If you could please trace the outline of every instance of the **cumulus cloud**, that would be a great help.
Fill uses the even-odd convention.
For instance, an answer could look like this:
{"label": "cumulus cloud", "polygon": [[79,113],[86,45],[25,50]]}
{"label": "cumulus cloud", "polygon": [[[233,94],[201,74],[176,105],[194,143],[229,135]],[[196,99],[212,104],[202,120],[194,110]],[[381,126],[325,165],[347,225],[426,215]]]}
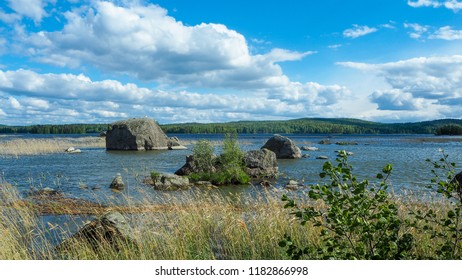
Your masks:
{"label": "cumulus cloud", "polygon": [[[343,66],[373,73],[383,78],[390,88],[381,90],[377,90],[371,94],[370,99],[377,104],[380,110],[401,110],[412,111],[416,110],[429,112],[429,114],[433,116],[452,117],[453,112],[461,109],[462,104],[458,102],[462,97],[462,55],[452,55],[454,56],[434,57],[422,57],[399,61],[381,64],[371,64],[352,62],[343,62],[338,64]],[[430,112],[439,112],[431,114]]]}
{"label": "cumulus cloud", "polygon": [[267,119],[295,117],[304,117],[308,115],[318,115],[331,116],[339,113],[338,108],[340,102],[350,94],[347,88],[336,85],[321,85],[313,82],[304,84],[289,81],[287,85],[267,91],[256,90],[229,94],[198,93],[184,90],[174,91],[144,88],[130,83],[124,84],[115,80],[93,81],[85,75],[61,74],[40,74],[33,71],[20,69],[15,71],[0,71],[0,107],[4,109],[9,121],[23,122],[23,119],[17,119],[17,116],[32,116],[38,122],[55,122],[62,123],[70,120],[84,122],[107,122],[114,119],[148,115],[153,117],[162,122],[187,121],[222,121],[235,118]]}
{"label": "cumulus cloud", "polygon": [[[46,16],[47,14],[44,8],[51,0],[7,0],[9,7],[17,13],[15,14],[10,14],[3,18],[9,21],[16,20],[18,16],[22,16],[27,17],[33,19],[37,23],[41,22],[42,18]],[[0,13],[0,19],[2,16]]]}
{"label": "cumulus cloud", "polygon": [[70,11],[65,14],[67,22],[61,30],[50,32],[43,31],[19,36],[17,42],[25,47],[20,52],[29,54],[35,60],[64,67],[77,67],[87,63],[106,71],[127,74],[142,80],[168,84],[215,88],[265,88],[287,84],[288,80],[277,62],[299,60],[315,52],[299,52],[280,49],[274,49],[268,53],[255,55],[251,54],[246,40],[243,35],[221,24],[205,23],[192,26],[188,26],[168,15],[166,10],[156,5],[143,6],[135,4],[116,6],[113,2],[96,1],[90,6]]}
{"label": "cumulus cloud", "polygon": [[458,30],[454,29],[450,26],[445,26],[438,28],[433,27],[426,25],[422,25],[415,23],[404,23],[404,27],[413,30],[408,32],[409,36],[414,39],[419,39],[423,40],[428,39],[454,40],[462,40],[462,30]]}
{"label": "cumulus cloud", "polygon": [[355,39],[356,38],[364,36],[368,34],[373,33],[378,31],[378,29],[374,27],[364,26],[362,26],[355,24],[354,23],[353,28],[352,28],[344,30],[343,35],[344,37],[351,38]]}
{"label": "cumulus cloud", "polygon": [[462,30],[455,30],[450,26],[445,26],[440,28],[428,37],[430,39],[434,39],[453,40],[461,40],[462,38]]}
{"label": "cumulus cloud", "polygon": [[462,1],[454,0],[445,1],[431,0],[419,0],[415,1],[411,0],[408,0],[408,5],[415,8],[422,7],[431,7],[435,8],[444,7],[453,11],[456,12],[462,9]]}

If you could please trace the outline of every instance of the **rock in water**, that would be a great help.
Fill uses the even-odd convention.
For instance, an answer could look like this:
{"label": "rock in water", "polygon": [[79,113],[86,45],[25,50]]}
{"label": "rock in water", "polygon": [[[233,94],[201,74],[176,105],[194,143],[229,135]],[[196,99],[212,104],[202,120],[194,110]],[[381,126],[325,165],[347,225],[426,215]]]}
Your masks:
{"label": "rock in water", "polygon": [[247,152],[244,157],[244,161],[246,169],[245,170],[248,175],[253,178],[273,178],[277,176],[278,172],[278,165],[275,153],[267,149],[262,149],[260,150],[255,150]]}
{"label": "rock in water", "polygon": [[159,175],[152,178],[154,188],[158,190],[172,190],[185,189],[189,188],[190,184],[188,178],[172,174],[159,174]]}
{"label": "rock in water", "polygon": [[116,190],[123,190],[125,187],[125,185],[123,181],[122,177],[120,173],[117,173],[116,177],[113,180],[110,185],[110,188]]}
{"label": "rock in water", "polygon": [[301,158],[301,152],[300,150],[295,144],[292,140],[286,137],[276,134],[266,142],[262,149],[265,148],[275,153],[277,158],[282,159],[292,159]]}
{"label": "rock in water", "polygon": [[181,146],[178,140],[168,138],[157,123],[153,120],[148,118],[135,118],[116,122],[112,124],[106,134],[106,150],[158,150]]}

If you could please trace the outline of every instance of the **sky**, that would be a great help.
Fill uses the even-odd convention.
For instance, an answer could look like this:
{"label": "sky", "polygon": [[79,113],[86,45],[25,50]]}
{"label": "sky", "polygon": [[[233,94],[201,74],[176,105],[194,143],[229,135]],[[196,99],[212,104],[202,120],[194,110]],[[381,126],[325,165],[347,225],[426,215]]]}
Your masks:
{"label": "sky", "polygon": [[382,122],[412,122],[448,118],[462,118],[462,0],[331,0],[315,1],[299,0],[271,1],[161,0],[157,1],[131,0],[0,0],[0,124],[13,125],[78,123],[107,123],[133,117],[150,117],[162,124],[193,122],[223,122],[245,120],[279,120],[316,117],[335,118],[354,118]]}

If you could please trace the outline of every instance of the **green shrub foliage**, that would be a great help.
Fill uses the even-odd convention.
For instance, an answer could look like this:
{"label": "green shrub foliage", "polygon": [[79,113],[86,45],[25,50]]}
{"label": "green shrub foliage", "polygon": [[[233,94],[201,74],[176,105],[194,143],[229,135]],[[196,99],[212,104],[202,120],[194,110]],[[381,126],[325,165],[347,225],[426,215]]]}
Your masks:
{"label": "green shrub foliage", "polygon": [[[462,191],[460,187],[460,183],[455,179],[455,171],[456,163],[448,161],[448,155],[442,151],[442,156],[438,161],[426,160],[434,167],[431,171],[433,175],[431,183],[426,187],[443,196],[446,200],[447,207],[440,209],[442,213],[437,213],[435,209],[411,211],[410,213],[415,219],[409,224],[422,232],[428,234],[435,245],[436,251],[431,253],[441,259],[462,259],[462,217],[461,213],[462,205]],[[419,258],[428,258],[426,255]]]}
{"label": "green shrub foliage", "polygon": [[286,202],[285,207],[293,209],[291,215],[295,216],[302,226],[309,224],[320,229],[320,238],[321,242],[318,246],[310,245],[299,247],[290,235],[286,235],[279,245],[285,249],[291,259],[299,259],[306,255],[317,255],[323,259],[404,259],[413,246],[413,235],[402,233],[402,223],[398,216],[398,210],[387,191],[389,187],[387,180],[392,171],[392,166],[388,165],[383,168],[382,172],[377,174],[376,178],[380,180],[380,184],[370,184],[368,180],[358,181],[352,171],[352,167],[348,162],[346,151],[340,151],[335,165],[328,161],[323,166],[323,170],[320,174],[320,178],[327,178],[329,182],[312,186],[308,197],[314,201],[322,201],[321,206],[310,206],[300,209],[295,201],[284,194],[282,200]]}
{"label": "green shrub foliage", "polygon": [[213,154],[213,148],[209,142],[205,140],[202,140],[197,143],[193,149],[193,157],[200,171],[190,175],[190,179],[194,181],[202,181],[200,180],[210,181],[214,184],[218,185],[237,184],[245,184],[249,182],[249,177],[244,170],[244,154],[240,148],[236,134],[226,134],[223,143],[223,151],[217,158]]}

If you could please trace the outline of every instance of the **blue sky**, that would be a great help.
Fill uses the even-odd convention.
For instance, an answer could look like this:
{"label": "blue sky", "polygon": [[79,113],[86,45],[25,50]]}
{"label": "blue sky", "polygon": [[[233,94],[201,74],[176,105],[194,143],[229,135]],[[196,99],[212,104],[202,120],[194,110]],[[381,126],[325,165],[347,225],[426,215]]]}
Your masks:
{"label": "blue sky", "polygon": [[91,123],[106,123],[125,118],[149,116],[162,123],[203,122],[217,122],[243,120],[289,119],[307,117],[344,117],[386,122],[403,122],[462,117],[462,0],[442,0],[262,1],[214,1],[206,0],[186,1],[164,0],[157,1],[127,0],[110,1],[94,0],[0,0],[0,124]]}

